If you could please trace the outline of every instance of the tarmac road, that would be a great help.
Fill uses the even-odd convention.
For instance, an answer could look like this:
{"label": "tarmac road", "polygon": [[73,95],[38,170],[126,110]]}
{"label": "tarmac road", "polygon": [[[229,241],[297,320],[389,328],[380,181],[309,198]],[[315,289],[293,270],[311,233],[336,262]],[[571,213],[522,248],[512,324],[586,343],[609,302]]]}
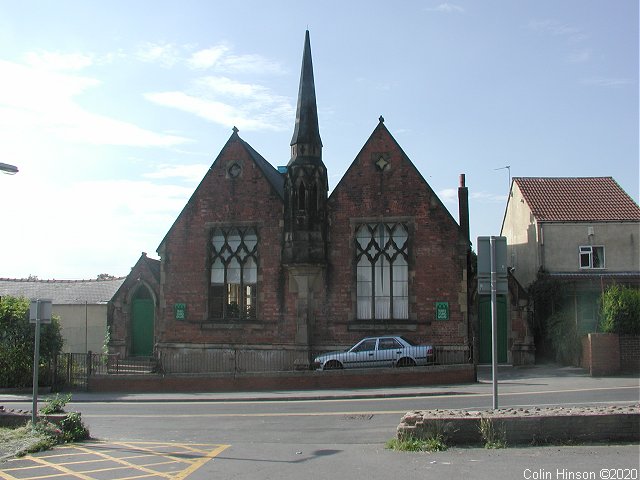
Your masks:
{"label": "tarmac road", "polygon": [[[68,408],[80,411],[93,436],[112,443],[108,454],[142,457],[131,453],[164,448],[192,448],[204,456],[176,474],[191,468],[186,477],[177,476],[164,478],[204,478],[263,479],[390,478],[415,479],[452,477],[504,479],[513,478],[557,479],[578,478],[622,478],[618,474],[638,475],[639,445],[592,445],[510,448],[503,450],[487,450],[480,448],[454,448],[438,453],[403,453],[386,450],[383,444],[393,436],[403,413],[415,409],[440,408],[490,409],[492,404],[489,370],[480,368],[479,384],[409,388],[291,392],[206,392],[195,394],[148,394],[132,395],[77,393]],[[640,402],[640,386],[637,376],[593,378],[580,369],[544,367],[501,369],[499,395],[500,406],[631,404]],[[25,397],[0,395],[0,404],[11,407],[31,408]],[[122,459],[110,473],[100,469],[100,478],[126,478]],[[217,452],[207,459],[207,452]]]}

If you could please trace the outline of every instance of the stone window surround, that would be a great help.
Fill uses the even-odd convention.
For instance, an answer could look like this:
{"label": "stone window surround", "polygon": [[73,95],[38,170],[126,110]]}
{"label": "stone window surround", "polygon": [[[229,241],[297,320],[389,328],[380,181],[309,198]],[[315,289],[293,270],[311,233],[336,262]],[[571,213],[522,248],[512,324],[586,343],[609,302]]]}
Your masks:
{"label": "stone window surround", "polygon": [[[353,217],[349,219],[349,242],[352,278],[350,320],[348,326],[348,331],[365,332],[413,332],[417,330],[418,322],[415,312],[416,297],[413,291],[413,280],[415,273],[415,262],[413,254],[413,243],[415,232],[415,218],[411,216],[377,216],[375,217]],[[408,259],[409,303],[408,307],[409,315],[408,320],[362,320],[357,318],[357,295],[356,254],[355,237],[357,228],[364,223],[405,223],[408,231]],[[429,325],[431,322],[427,320],[425,324]]]}

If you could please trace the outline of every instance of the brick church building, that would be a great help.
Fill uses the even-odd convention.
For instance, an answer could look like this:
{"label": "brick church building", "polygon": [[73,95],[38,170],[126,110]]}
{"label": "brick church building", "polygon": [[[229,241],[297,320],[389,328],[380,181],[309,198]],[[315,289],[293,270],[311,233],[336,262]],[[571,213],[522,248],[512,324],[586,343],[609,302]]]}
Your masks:
{"label": "brick church building", "polygon": [[203,372],[223,369],[232,352],[253,355],[276,368],[307,367],[314,353],[349,346],[362,337],[385,334],[402,334],[418,342],[454,346],[469,359],[472,336],[470,323],[468,195],[462,175],[459,191],[460,220],[458,224],[390,133],[382,118],[330,195],[318,120],[309,35],[306,31],[294,131],[291,143],[291,158],[286,167],[275,168],[241,137],[236,128],[157,249],[160,260],[152,260],[143,254],[111,302],[109,313],[110,351],[123,356],[154,355],[168,372]]}

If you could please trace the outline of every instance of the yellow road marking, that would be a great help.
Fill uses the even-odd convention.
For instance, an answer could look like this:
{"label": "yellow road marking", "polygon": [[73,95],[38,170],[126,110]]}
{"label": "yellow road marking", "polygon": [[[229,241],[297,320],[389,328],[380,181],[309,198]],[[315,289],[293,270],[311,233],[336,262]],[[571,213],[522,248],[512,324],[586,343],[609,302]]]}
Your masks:
{"label": "yellow road marking", "polygon": [[206,456],[202,458],[198,461],[193,464],[188,468],[173,478],[175,480],[182,480],[186,478],[206,463],[211,459],[214,458],[229,447],[229,445],[220,445],[215,449],[210,451]]}
{"label": "yellow road marking", "polygon": [[[226,449],[230,445],[194,444],[183,444],[160,442],[111,442],[107,443],[79,444],[59,447],[51,455],[31,456],[9,461],[6,466],[27,461],[32,463],[0,470],[0,479],[9,480],[36,480],[63,476],[81,480],[96,480],[95,474],[99,474],[100,478],[108,478],[104,473],[113,472],[119,480],[130,480],[148,477],[158,477],[173,480],[183,480]],[[103,462],[113,462],[118,466],[76,471],[68,467]],[[107,452],[119,453],[121,449],[130,449],[141,453],[122,457],[91,449],[91,447],[105,446]],[[167,465],[175,465],[182,470],[165,472],[153,469]],[[148,457],[147,462],[141,465],[127,461]],[[41,475],[42,468],[48,468],[60,473]],[[132,476],[122,477],[122,470],[131,470]],[[69,461],[55,462],[65,456],[69,457]],[[22,472],[19,477],[12,476],[9,472]],[[33,476],[23,476],[31,469]],[[85,458],[82,460],[74,460],[75,456]],[[188,458],[180,458],[181,454],[188,455]]]}

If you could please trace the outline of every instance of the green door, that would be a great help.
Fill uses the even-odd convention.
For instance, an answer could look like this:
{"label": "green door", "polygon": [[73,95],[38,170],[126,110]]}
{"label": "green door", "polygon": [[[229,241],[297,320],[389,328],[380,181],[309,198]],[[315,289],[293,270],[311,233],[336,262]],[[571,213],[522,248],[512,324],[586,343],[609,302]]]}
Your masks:
{"label": "green door", "polygon": [[[492,325],[491,302],[491,296],[487,295],[481,295],[479,302],[479,322],[480,326],[479,333],[479,364],[490,364],[492,361]],[[506,297],[500,294],[497,298],[497,317],[498,335],[497,339],[498,355],[498,363],[507,363],[507,312]]]}
{"label": "green door", "polygon": [[151,356],[153,352],[154,332],[154,303],[152,299],[133,299],[132,316],[132,349],[131,354],[134,356]]}

